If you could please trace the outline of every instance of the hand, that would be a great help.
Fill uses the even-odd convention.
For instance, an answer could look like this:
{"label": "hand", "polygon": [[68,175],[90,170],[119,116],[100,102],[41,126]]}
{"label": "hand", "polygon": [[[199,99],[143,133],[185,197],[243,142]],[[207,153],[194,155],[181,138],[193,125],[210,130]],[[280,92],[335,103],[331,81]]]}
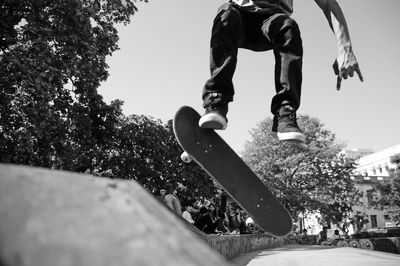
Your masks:
{"label": "hand", "polygon": [[[358,75],[361,82],[364,80],[360,70],[359,67],[357,60],[355,56],[352,52],[347,53],[349,54],[340,55],[338,56],[333,65],[333,70],[334,68],[335,75],[337,75],[337,83],[336,87],[339,91],[341,87],[342,78],[346,79],[350,76],[351,77],[353,77],[355,71]],[[339,68],[340,65],[340,70]]]}

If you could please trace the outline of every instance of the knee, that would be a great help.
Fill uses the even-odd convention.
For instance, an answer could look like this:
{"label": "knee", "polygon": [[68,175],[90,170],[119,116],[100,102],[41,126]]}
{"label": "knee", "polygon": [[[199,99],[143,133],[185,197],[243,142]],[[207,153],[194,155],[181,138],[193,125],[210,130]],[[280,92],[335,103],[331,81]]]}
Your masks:
{"label": "knee", "polygon": [[291,18],[286,18],[288,19],[285,19],[280,29],[281,35],[282,35],[288,39],[295,39],[301,43],[301,36],[299,27],[296,21]]}
{"label": "knee", "polygon": [[278,15],[269,19],[263,26],[263,30],[267,38],[275,44],[278,45],[283,45],[285,46],[290,45],[290,46],[294,45],[298,47],[302,47],[302,41],[299,27],[296,21],[290,17],[285,15]]}
{"label": "knee", "polygon": [[238,25],[241,21],[241,17],[240,13],[236,7],[230,3],[225,3],[218,9],[218,13],[214,21],[214,25],[217,25],[225,27],[230,27]]}
{"label": "knee", "polygon": [[279,28],[278,35],[280,36],[276,39],[278,39],[278,43],[284,47],[288,48],[294,52],[301,55],[302,53],[302,41],[299,27],[296,21],[291,18],[285,18]]}

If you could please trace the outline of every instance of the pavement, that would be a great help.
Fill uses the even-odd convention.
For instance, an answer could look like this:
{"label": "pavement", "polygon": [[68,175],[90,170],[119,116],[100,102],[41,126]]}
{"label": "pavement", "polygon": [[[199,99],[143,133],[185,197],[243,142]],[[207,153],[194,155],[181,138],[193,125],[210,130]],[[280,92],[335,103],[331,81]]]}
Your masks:
{"label": "pavement", "polygon": [[240,266],[265,266],[270,265],[279,266],[283,265],[292,266],[333,266],[337,265],[344,266],[356,266],[360,265],[365,266],[400,266],[400,255],[396,254],[348,247],[335,248],[337,247],[311,246],[286,246],[284,247],[260,251],[251,252],[240,256],[230,261],[233,265]]}

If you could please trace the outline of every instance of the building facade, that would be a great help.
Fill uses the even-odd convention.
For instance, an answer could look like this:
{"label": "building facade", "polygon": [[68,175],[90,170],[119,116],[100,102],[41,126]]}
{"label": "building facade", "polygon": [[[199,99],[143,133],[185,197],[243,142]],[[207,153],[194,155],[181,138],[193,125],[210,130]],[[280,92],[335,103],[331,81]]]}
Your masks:
{"label": "building facade", "polygon": [[[373,207],[372,202],[379,198],[379,193],[374,190],[374,189],[378,183],[386,183],[391,181],[390,175],[391,169],[395,169],[395,165],[391,163],[391,157],[397,154],[400,154],[400,144],[387,149],[365,155],[366,150],[362,150],[363,156],[361,155],[356,161],[357,165],[354,174],[353,178],[356,182],[359,190],[362,194],[362,205],[354,207],[354,211],[358,211],[365,215],[369,222],[363,228],[367,230],[373,230],[386,228],[394,225],[389,218],[384,212]],[[356,150],[352,150],[351,156],[358,156]],[[349,154],[345,151],[344,150],[345,155]]]}
{"label": "building facade", "polygon": [[[353,207],[354,213],[359,212],[365,216],[368,220],[368,223],[364,224],[363,230],[377,230],[395,226],[384,212],[374,207],[372,203],[379,198],[379,193],[374,189],[378,183],[391,182],[390,172],[397,166],[391,163],[391,157],[400,153],[400,144],[387,149],[376,152],[369,149],[347,149],[342,151],[341,153],[350,158],[356,159],[356,168],[354,171],[352,178],[356,183],[357,188],[362,194],[361,205]],[[309,234],[316,234],[322,230],[322,226],[320,223],[321,217],[317,212],[302,214],[299,218],[298,228],[302,230],[305,228]],[[339,230],[341,235],[343,234],[340,228],[333,224],[329,224],[327,232],[328,237],[332,237],[335,230]],[[351,225],[348,233],[351,234],[355,233],[355,229]]]}

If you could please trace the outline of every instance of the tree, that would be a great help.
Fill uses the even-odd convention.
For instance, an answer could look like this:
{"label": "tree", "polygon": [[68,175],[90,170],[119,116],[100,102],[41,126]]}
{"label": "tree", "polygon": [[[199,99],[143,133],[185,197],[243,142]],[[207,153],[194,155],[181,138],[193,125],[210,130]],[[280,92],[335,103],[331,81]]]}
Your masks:
{"label": "tree", "polygon": [[369,221],[365,213],[359,212],[361,211],[357,211],[353,213],[353,215],[348,221],[353,227],[356,233],[358,233],[363,229],[365,224],[369,223]]}
{"label": "tree", "polygon": [[317,201],[316,207],[325,218],[342,229],[344,233],[348,234],[349,225],[354,225],[355,221],[360,222],[359,218],[363,215],[359,213],[354,214],[353,210],[353,206],[358,205],[360,202],[362,194],[357,189],[355,183],[351,178],[351,175],[354,169],[354,161],[347,159],[344,155],[340,155],[332,158],[333,159],[325,158],[323,161],[315,160],[313,167],[315,169],[314,174],[317,179],[317,188],[314,196]]}
{"label": "tree", "polygon": [[175,182],[179,183],[181,188],[179,196],[183,199],[201,196],[212,197],[215,193],[216,188],[212,180],[196,163],[188,164],[183,163],[180,159],[181,149],[175,138],[172,127],[172,119],[165,124],[160,120],[148,116],[140,115],[131,115],[127,117],[123,116],[120,120],[114,132],[112,145],[106,147],[102,146],[101,152],[91,154],[92,161],[87,166],[91,173],[101,176],[112,178],[119,178],[137,181],[153,194],[157,194],[160,189],[170,182]]}
{"label": "tree", "polygon": [[122,101],[117,100],[107,105],[97,91],[99,85],[108,78],[106,58],[118,49],[118,34],[115,25],[128,23],[137,10],[134,3],[147,0],[41,0],[34,1],[22,0],[17,1],[5,0],[0,3],[0,162],[21,164],[81,172],[89,171],[97,175],[113,178],[135,179],[150,191],[155,192],[168,181],[177,180],[183,187],[182,195],[187,197],[198,194],[211,195],[215,189],[212,180],[196,165],[183,165],[179,159],[180,149],[174,138],[171,123],[164,125],[159,121],[149,117],[138,115],[126,116],[122,114]]}
{"label": "tree", "polygon": [[117,101],[109,105],[105,104],[101,97],[97,92],[98,85],[108,77],[106,57],[117,49],[118,34],[114,24],[130,22],[130,18],[137,10],[132,1],[112,0],[46,0],[30,1],[26,0],[14,1],[7,0],[0,3],[0,161],[5,162],[72,170],[84,168],[93,153],[100,153],[103,147],[111,144],[115,124],[120,119],[122,102]]}
{"label": "tree", "polygon": [[400,153],[391,157],[391,163],[395,165],[395,169],[391,170],[390,177],[390,182],[386,183],[377,184],[374,190],[379,192],[380,196],[378,200],[372,204],[384,211],[396,225],[400,225]]}
{"label": "tree", "polygon": [[359,195],[350,176],[354,168],[354,162],[338,155],[344,145],[337,141],[334,134],[328,130],[324,129],[323,125],[317,119],[306,116],[299,116],[300,123],[303,127],[306,138],[306,145],[290,142],[280,142],[271,134],[272,119],[268,118],[261,122],[256,128],[251,131],[252,140],[247,143],[243,155],[244,159],[257,174],[263,182],[267,184],[280,201],[287,207],[293,217],[297,217],[300,213],[318,211],[327,219],[336,223],[342,223],[351,213],[351,207],[357,202]]}

